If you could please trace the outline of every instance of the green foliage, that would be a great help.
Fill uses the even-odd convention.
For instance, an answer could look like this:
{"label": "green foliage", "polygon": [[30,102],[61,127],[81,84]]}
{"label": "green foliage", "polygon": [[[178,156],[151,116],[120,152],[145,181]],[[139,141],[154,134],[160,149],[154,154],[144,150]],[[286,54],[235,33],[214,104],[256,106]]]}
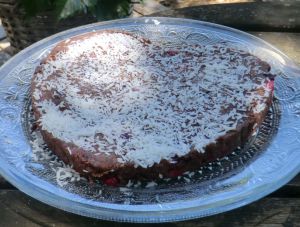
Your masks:
{"label": "green foliage", "polygon": [[[25,11],[27,17],[30,18],[34,16],[43,14],[43,12],[47,12],[51,11],[56,19],[59,20],[67,18],[73,16],[77,14],[90,14],[94,16],[99,21],[112,19],[121,18],[128,16],[131,12],[131,0],[19,0],[21,6]],[[138,1],[142,3],[142,0]]]}
{"label": "green foliage", "polygon": [[54,1],[48,0],[19,0],[20,4],[24,9],[26,13],[26,15],[30,17],[36,15],[38,11],[39,12],[42,12],[47,11],[54,8]]}
{"label": "green foliage", "polygon": [[97,4],[98,1],[96,0],[57,0],[61,6],[61,7],[57,5],[57,7],[56,9],[58,10],[57,14],[59,19],[64,19],[74,15],[77,13],[82,13],[86,14],[91,12],[89,11],[94,8]]}
{"label": "green foliage", "polygon": [[96,5],[93,12],[96,17],[100,20],[122,18],[128,16],[130,13],[131,8],[130,5],[130,0],[113,0],[115,1],[107,0],[100,0]]}

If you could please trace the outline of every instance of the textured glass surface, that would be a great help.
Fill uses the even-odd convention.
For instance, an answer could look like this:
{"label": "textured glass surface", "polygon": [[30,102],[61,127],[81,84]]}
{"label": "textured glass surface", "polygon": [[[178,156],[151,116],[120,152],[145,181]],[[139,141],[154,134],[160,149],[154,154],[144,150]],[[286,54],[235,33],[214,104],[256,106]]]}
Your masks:
{"label": "textured glass surface", "polygon": [[[14,57],[1,68],[0,95],[0,174],[21,190],[33,197],[56,207],[75,213],[92,217],[110,220],[138,222],[159,222],[181,220],[205,216],[225,211],[242,206],[258,199],[270,193],[286,183],[300,171],[300,89],[299,68],[282,53],[270,45],[259,39],[247,34],[233,29],[213,24],[189,20],[166,18],[139,18],[100,23],[81,27],[58,34],[41,41],[26,49]],[[266,61],[272,66],[272,73],[277,75],[275,82],[275,95],[274,102],[263,125],[244,147],[236,150],[233,154],[209,164],[194,173],[188,173],[176,180],[160,180],[148,188],[146,182],[140,185],[136,182],[130,188],[122,187],[113,188],[97,183],[91,184],[70,169],[66,171],[66,166],[54,156],[42,143],[32,144],[36,136],[31,134],[32,118],[28,99],[30,82],[36,66],[55,44],[61,40],[90,31],[104,29],[117,29],[139,34],[152,40],[170,47],[180,45],[184,42],[194,42],[202,44],[224,43],[226,45],[246,50]]]}

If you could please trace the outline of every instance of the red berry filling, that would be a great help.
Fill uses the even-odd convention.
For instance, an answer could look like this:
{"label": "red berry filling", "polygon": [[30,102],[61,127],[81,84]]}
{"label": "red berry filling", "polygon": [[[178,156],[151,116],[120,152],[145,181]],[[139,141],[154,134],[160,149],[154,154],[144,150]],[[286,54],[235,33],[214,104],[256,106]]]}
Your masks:
{"label": "red berry filling", "polygon": [[169,177],[171,177],[171,178],[180,176],[184,173],[180,170],[174,169],[172,170],[170,170],[169,173]]}
{"label": "red berry filling", "polygon": [[274,90],[274,80],[269,80],[271,81],[268,81],[266,85],[268,89],[273,90]]}
{"label": "red berry filling", "polygon": [[110,178],[103,179],[103,183],[109,186],[116,187],[120,184],[118,183],[120,183],[118,178],[116,177],[108,177]]}

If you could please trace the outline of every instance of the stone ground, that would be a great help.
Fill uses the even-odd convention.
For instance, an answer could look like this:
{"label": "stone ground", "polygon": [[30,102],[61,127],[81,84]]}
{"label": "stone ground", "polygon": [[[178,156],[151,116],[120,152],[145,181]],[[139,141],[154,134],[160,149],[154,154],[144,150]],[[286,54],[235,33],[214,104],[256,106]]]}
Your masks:
{"label": "stone ground", "polygon": [[237,3],[249,2],[258,1],[260,0],[144,0],[143,3],[139,4],[135,4],[134,9],[132,16],[132,17],[136,17],[140,16],[147,15],[161,11],[171,9],[176,9],[185,7],[189,7],[202,5],[215,4]]}
{"label": "stone ground", "polygon": [[4,64],[4,63],[12,56],[8,54],[5,50],[5,49],[9,47],[9,41],[8,43],[7,39],[3,39],[5,40],[1,40],[0,43],[0,66]]}
{"label": "stone ground", "polygon": [[6,51],[7,49],[10,45],[7,39],[6,40],[6,36],[3,26],[2,28],[1,19],[0,22],[0,66],[4,64],[11,56],[12,55],[9,55]]}

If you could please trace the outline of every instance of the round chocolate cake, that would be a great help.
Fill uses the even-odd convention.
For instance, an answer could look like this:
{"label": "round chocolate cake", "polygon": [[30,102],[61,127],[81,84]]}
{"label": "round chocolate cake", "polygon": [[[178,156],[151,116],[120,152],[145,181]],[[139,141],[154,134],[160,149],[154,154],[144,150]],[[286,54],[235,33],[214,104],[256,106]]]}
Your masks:
{"label": "round chocolate cake", "polygon": [[119,31],[98,31],[77,36],[60,42],[42,62],[36,71],[32,81],[32,103],[35,117],[40,131],[49,148],[65,162],[71,164],[80,174],[93,178],[97,178],[110,185],[125,184],[128,180],[155,179],[159,177],[175,177],[186,171],[196,170],[200,166],[230,153],[239,146],[243,146],[255,130],[263,121],[272,101],[273,85],[273,76],[269,73],[270,67],[267,63],[244,51],[227,47],[223,44],[203,45],[184,43],[179,47],[172,48],[152,42],[145,38]]}

